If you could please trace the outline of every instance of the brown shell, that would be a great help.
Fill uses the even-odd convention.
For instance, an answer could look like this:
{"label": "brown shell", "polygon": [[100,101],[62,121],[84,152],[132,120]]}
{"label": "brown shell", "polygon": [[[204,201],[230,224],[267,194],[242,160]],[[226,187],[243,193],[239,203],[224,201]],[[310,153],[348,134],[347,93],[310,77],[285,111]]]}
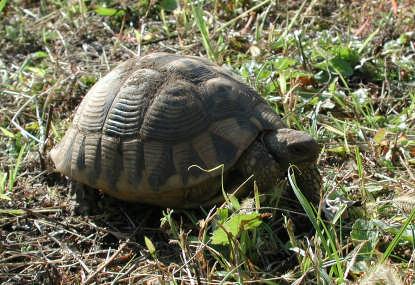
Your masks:
{"label": "brown shell", "polygon": [[156,204],[164,204],[160,200],[177,199],[183,196],[185,188],[194,187],[214,176],[220,175],[220,172],[206,173],[197,168],[188,169],[192,165],[197,165],[205,169],[210,169],[222,164],[228,169],[233,166],[242,153],[263,130],[277,129],[283,127],[283,123],[275,113],[256,92],[238,79],[230,72],[201,58],[192,56],[182,56],[165,53],[157,53],[138,58],[133,58],[121,64],[96,83],[82,101],[75,115],[72,127],[68,130],[60,144],[52,150],[51,155],[57,170],[78,181],[99,189],[115,197],[130,201],[139,201]]}

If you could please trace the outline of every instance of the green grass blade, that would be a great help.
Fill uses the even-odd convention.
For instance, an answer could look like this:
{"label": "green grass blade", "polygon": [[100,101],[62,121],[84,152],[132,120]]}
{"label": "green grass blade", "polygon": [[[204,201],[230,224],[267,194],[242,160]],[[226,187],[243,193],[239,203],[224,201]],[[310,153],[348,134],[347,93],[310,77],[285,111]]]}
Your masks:
{"label": "green grass blade", "polygon": [[295,194],[301,205],[306,213],[306,214],[316,231],[319,236],[322,240],[323,245],[328,252],[329,250],[325,238],[319,225],[319,223],[315,214],[315,211],[312,206],[304,195],[298,187],[295,178],[292,167],[289,168],[288,178],[291,186]]}
{"label": "green grass blade", "polygon": [[385,251],[382,257],[381,262],[384,263],[388,257],[389,257],[396,246],[401,239],[402,235],[408,226],[411,224],[415,217],[415,207],[411,212],[410,216],[408,218],[403,225],[398,233],[389,245]]}
{"label": "green grass blade", "polygon": [[12,191],[12,189],[15,183],[16,178],[20,169],[20,168],[22,162],[23,156],[26,151],[27,145],[23,145],[20,150],[14,167],[11,171],[10,169],[9,182],[9,191]]}
{"label": "green grass blade", "polygon": [[200,5],[196,5],[192,3],[192,10],[195,20],[202,37],[202,43],[206,51],[208,56],[210,60],[216,61],[217,59],[217,55],[213,49],[210,40],[209,35],[209,31],[205,21],[203,17],[203,10]]}
{"label": "green grass blade", "polygon": [[[291,186],[296,196],[307,215],[321,241],[322,245],[329,256],[335,259],[337,272],[337,276],[342,279],[344,272],[342,268],[340,258],[338,254],[338,250],[336,247],[336,243],[333,237],[330,232],[327,228],[324,223],[320,218],[316,216],[315,211],[313,207],[298,187],[295,178],[292,167],[290,167],[288,173],[288,178]],[[329,239],[326,239],[324,233],[327,233]]]}
{"label": "green grass blade", "polygon": [[15,216],[20,216],[25,214],[26,212],[24,210],[18,209],[0,209],[0,214],[5,214]]}
{"label": "green grass blade", "polygon": [[3,11],[6,6],[6,5],[8,1],[9,0],[0,0],[0,13]]}
{"label": "green grass blade", "polygon": [[380,32],[380,28],[377,29],[368,36],[360,48],[359,47],[358,54],[362,54],[363,51],[367,50],[368,45],[372,42],[376,35]]}
{"label": "green grass blade", "polygon": [[292,19],[282,35],[281,34],[281,38],[285,38],[299,18],[303,11],[305,6],[309,1],[303,1],[303,2]]}
{"label": "green grass blade", "polygon": [[[271,0],[264,0],[251,8],[245,11],[236,17],[225,23],[221,26],[218,28],[217,28],[215,32],[219,32],[226,29],[240,19],[245,17],[249,15],[250,13],[255,11],[265,5],[271,2]],[[272,2],[271,4],[273,4]]]}
{"label": "green grass blade", "polygon": [[5,172],[0,172],[0,194],[4,194],[6,187],[7,182],[7,178],[8,174]]}

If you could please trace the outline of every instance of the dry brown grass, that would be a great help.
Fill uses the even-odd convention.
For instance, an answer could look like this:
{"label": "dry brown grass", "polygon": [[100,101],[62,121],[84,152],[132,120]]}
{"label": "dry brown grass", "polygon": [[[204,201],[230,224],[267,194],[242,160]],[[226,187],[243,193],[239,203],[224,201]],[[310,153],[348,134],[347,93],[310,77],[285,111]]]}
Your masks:
{"label": "dry brown grass", "polygon": [[[229,281],[237,283],[238,272],[245,283],[262,283],[266,280],[281,283],[304,280],[310,284],[315,282],[316,272],[304,262],[271,234],[261,236],[262,244],[258,246],[259,257],[245,260],[243,264],[235,266],[234,260],[226,260],[224,250],[213,247],[200,237],[208,230],[196,221],[206,219],[207,212],[177,212],[172,217],[180,230],[176,235],[169,222],[160,227],[160,221],[164,216],[161,209],[102,200],[100,206],[101,214],[91,217],[71,216],[68,194],[69,180],[52,171],[53,166],[47,160],[47,151],[61,138],[71,119],[74,110],[93,83],[118,63],[128,58],[156,50],[187,54],[206,55],[200,33],[194,22],[189,1],[181,1],[181,8],[173,13],[165,11],[166,19],[162,20],[159,2],[154,1],[153,6],[137,5],[146,1],[110,1],[110,6],[126,11],[124,16],[102,17],[92,10],[102,2],[70,1],[9,1],[0,18],[0,126],[11,133],[0,132],[0,171],[7,174],[15,168],[17,155],[23,145],[28,145],[30,150],[24,157],[13,188],[6,190],[9,201],[0,197],[0,280],[3,284],[163,284],[164,280],[185,284],[219,284],[229,272],[223,268],[232,268]],[[348,198],[354,197],[363,204],[350,211],[341,226],[346,236],[356,218],[384,219],[385,223],[395,221],[400,225],[407,216],[400,211],[412,203],[415,186],[415,139],[413,109],[410,94],[414,94],[414,69],[398,67],[391,57],[382,53],[385,44],[400,37],[404,32],[415,31],[415,2],[402,0],[395,12],[394,1],[369,2],[365,1],[313,1],[305,7],[292,30],[302,28],[312,44],[322,30],[347,37],[354,36],[363,41],[373,35],[368,47],[372,51],[365,56],[385,66],[384,79],[368,80],[363,73],[346,79],[351,90],[368,89],[377,115],[383,117],[383,123],[369,124],[372,117],[361,115],[350,97],[346,97],[344,106],[323,110],[317,119],[318,136],[324,148],[320,161],[326,191],[343,193]],[[204,6],[213,47],[217,53],[217,63],[226,63],[238,68],[248,62],[259,48],[258,62],[265,62],[275,54],[298,57],[298,46],[276,47],[275,43],[301,7],[301,1],[281,1],[263,6],[241,18],[237,16],[259,3],[254,1],[214,1]],[[309,115],[314,107],[309,101],[303,101],[300,90],[306,76],[289,82],[290,87],[296,86],[292,94],[281,94],[290,104],[282,107],[284,100],[278,101],[281,90],[272,91],[268,97],[278,109],[291,112],[284,114],[287,121],[299,116],[299,124],[310,125]],[[406,269],[398,275],[393,270],[393,277],[407,284],[413,283],[413,235],[412,242],[402,243],[390,261],[395,268]],[[274,216],[269,226],[285,243],[287,239],[281,216]],[[309,247],[306,239],[297,240],[299,249],[309,249],[310,260],[318,260],[319,252],[318,242]],[[387,229],[375,250],[379,256],[394,235]],[[356,247],[347,235],[339,246],[345,257]],[[414,55],[414,38],[409,38],[408,49],[396,54],[399,59]],[[390,117],[406,115],[407,130],[398,129]],[[363,162],[363,179],[359,172],[354,150],[358,146]],[[144,244],[144,236],[150,237],[158,253],[153,256]],[[378,142],[373,141],[382,124],[388,133]],[[318,88],[306,90],[320,94],[328,89],[327,85],[314,83]],[[251,73],[252,84],[262,90],[268,88]],[[345,278],[357,282],[361,275],[352,273]],[[264,25],[257,40],[254,35],[263,19]],[[320,260],[322,269],[332,260]],[[26,135],[23,130],[37,138],[40,143]],[[404,199],[399,198],[402,193],[411,193]],[[340,82],[336,89],[347,90]]]}

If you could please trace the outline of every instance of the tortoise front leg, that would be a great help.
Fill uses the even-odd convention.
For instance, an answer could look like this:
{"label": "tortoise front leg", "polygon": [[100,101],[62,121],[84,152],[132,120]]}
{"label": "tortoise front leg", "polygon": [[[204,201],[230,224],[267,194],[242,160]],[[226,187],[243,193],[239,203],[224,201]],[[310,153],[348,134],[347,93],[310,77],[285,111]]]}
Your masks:
{"label": "tortoise front leg", "polygon": [[278,191],[278,193],[273,193],[273,196],[280,197],[283,193],[283,187],[280,187],[280,182],[284,180],[285,173],[281,166],[273,157],[262,143],[258,141],[254,141],[241,156],[235,168],[240,175],[244,180],[253,175],[253,180],[252,178],[246,186],[253,190],[253,182],[255,180],[261,193],[269,193],[270,190]]}
{"label": "tortoise front leg", "polygon": [[97,190],[79,182],[73,181],[71,183],[69,196],[71,201],[70,210],[72,215],[90,215],[96,212],[98,204],[99,194]]}
{"label": "tortoise front leg", "polygon": [[[272,190],[278,191],[272,195],[276,199],[280,197],[284,189],[283,187],[275,187],[284,179],[285,173],[280,166],[275,160],[262,143],[254,141],[242,155],[234,167],[225,172],[223,189],[229,194],[234,193],[236,196],[242,198],[248,196],[253,190],[255,180],[260,190],[263,194]],[[209,207],[220,204],[225,200],[222,191],[221,179],[220,175],[209,180],[201,184],[188,188],[184,189],[184,202],[178,207],[185,208],[197,208],[201,206]]]}
{"label": "tortoise front leg", "polygon": [[[297,169],[299,168],[294,167],[295,177],[297,184],[298,188],[302,191],[303,195],[315,206],[318,207],[320,200],[322,181],[321,176],[318,169],[316,165],[311,165],[313,166],[308,166],[303,168]],[[291,197],[295,197],[293,192]]]}

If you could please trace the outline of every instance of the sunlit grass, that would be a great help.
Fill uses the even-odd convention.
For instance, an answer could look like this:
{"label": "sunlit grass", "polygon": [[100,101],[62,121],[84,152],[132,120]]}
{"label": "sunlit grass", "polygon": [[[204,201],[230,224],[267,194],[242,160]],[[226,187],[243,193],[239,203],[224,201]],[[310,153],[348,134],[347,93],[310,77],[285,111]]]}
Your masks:
{"label": "sunlit grass", "polygon": [[[94,225],[97,249],[109,251],[102,263],[117,243],[102,242],[101,238],[115,232],[121,242],[140,244],[132,256],[121,270],[137,277],[144,272],[144,265],[136,266],[136,258],[154,266],[153,274],[159,279],[173,284],[205,282],[215,284],[254,282],[272,284],[284,282],[347,283],[379,279],[411,282],[413,259],[407,252],[414,249],[413,225],[415,198],[412,192],[415,187],[415,112],[414,9],[405,1],[398,2],[398,13],[393,12],[393,1],[383,1],[376,7],[367,3],[349,5],[307,0],[297,4],[266,0],[249,3],[244,1],[144,1],[129,2],[43,1],[37,6],[14,5],[4,0],[0,2],[1,25],[0,42],[1,115],[0,120],[0,221],[16,214],[25,215],[21,207],[31,208],[33,197],[24,197],[34,188],[43,185],[42,207],[61,206],[62,214],[47,216],[59,225],[65,218],[66,199],[52,200],[58,183],[40,171],[38,150],[45,142],[47,149],[60,140],[76,106],[89,88],[113,66],[131,56],[157,50],[205,56],[218,64],[224,63],[261,94],[289,126],[310,133],[322,146],[319,165],[323,178],[324,197],[337,209],[332,218],[324,216],[323,205],[311,205],[296,186],[294,175],[287,178],[311,227],[301,235],[295,230],[298,226],[283,202],[276,205],[262,200],[264,189],[256,189],[253,200],[246,202],[232,196],[216,208],[197,211],[164,210],[160,229],[148,228],[131,218],[126,224],[141,225],[125,235],[123,227],[112,229],[106,216],[106,227]],[[84,265],[78,265],[86,249],[79,247],[72,257],[75,270],[65,272],[81,283],[82,274],[91,277],[98,265],[88,259]],[[25,237],[43,230],[37,220],[28,223],[30,231],[20,231],[22,221],[10,218],[2,231],[16,228],[15,236]],[[73,231],[79,223],[74,223],[69,229],[60,228],[52,233],[58,237],[43,236],[57,246],[60,232]],[[80,243],[72,242],[83,233],[80,229],[77,234],[64,241],[75,248],[90,238],[84,237]],[[109,272],[117,280],[126,281],[126,275]],[[47,111],[50,106],[53,111],[49,131]],[[25,219],[42,219],[40,215],[26,216]],[[37,256],[49,256],[44,247]],[[118,217],[129,216],[118,208]]]}

